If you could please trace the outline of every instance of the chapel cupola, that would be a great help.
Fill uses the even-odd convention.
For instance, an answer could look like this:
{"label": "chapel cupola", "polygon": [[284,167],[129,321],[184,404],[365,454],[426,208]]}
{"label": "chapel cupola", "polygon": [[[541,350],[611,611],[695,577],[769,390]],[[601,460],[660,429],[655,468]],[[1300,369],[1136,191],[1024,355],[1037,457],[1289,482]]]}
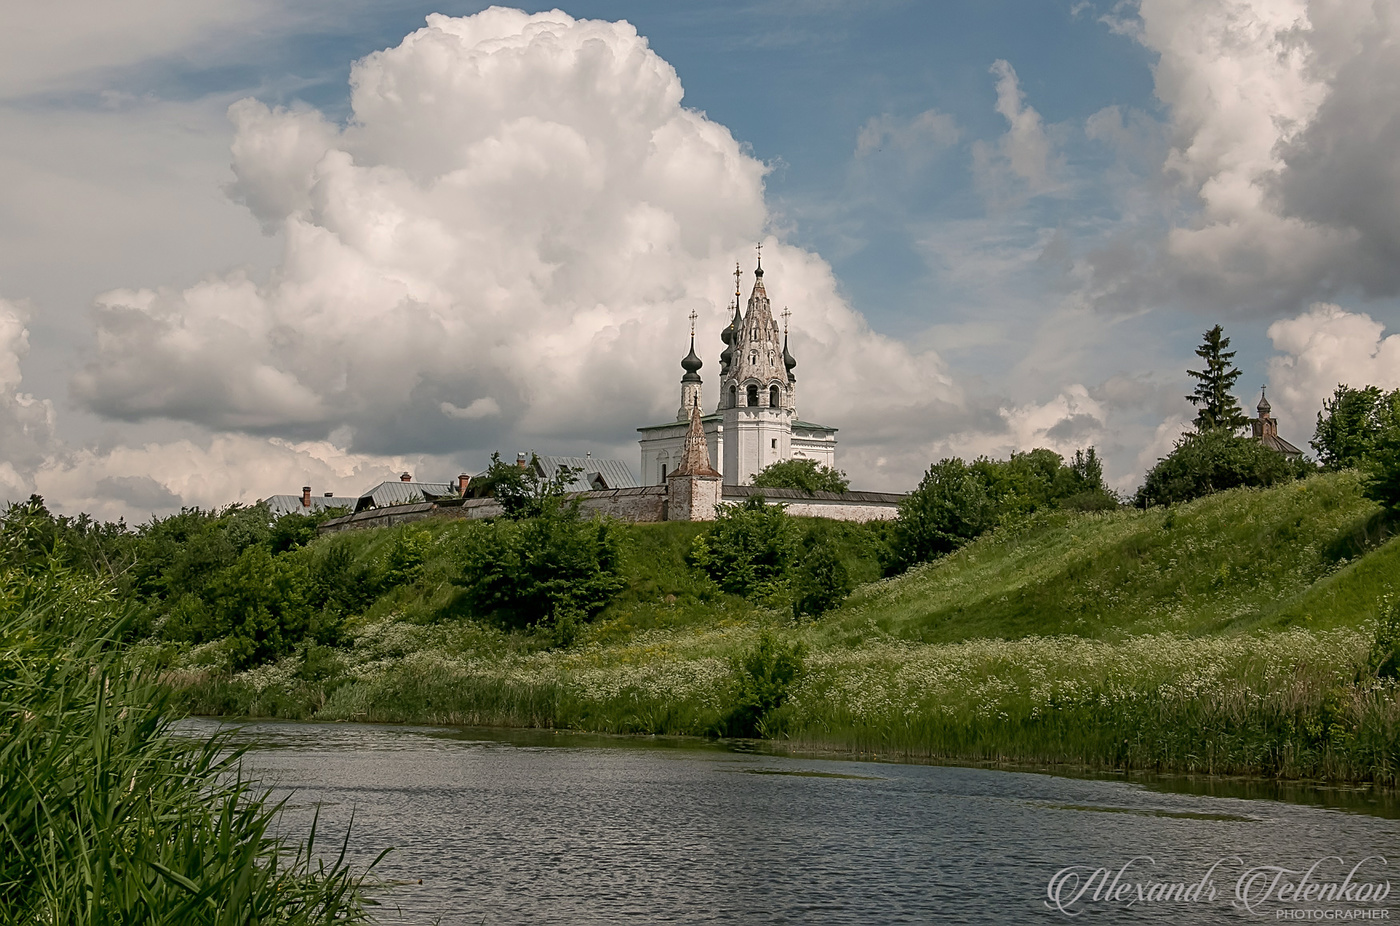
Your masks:
{"label": "chapel cupola", "polygon": [[1277,438],[1277,421],[1271,417],[1271,406],[1266,397],[1265,389],[1261,387],[1261,398],[1257,406],[1258,416],[1253,423],[1254,439],[1261,439],[1266,437]]}
{"label": "chapel cupola", "polygon": [[695,351],[695,326],[696,314],[693,310],[690,314],[691,329],[689,354],[680,362],[684,372],[681,378],[681,401],[676,420],[689,420],[693,409],[699,409],[703,383],[699,371],[704,364]]}

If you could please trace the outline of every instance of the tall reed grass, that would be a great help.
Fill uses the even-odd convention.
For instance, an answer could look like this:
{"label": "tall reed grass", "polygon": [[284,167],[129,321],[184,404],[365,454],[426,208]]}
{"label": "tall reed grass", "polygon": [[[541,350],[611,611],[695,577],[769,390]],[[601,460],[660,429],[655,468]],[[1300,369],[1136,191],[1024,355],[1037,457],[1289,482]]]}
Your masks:
{"label": "tall reed grass", "polygon": [[317,859],[314,828],[308,841],[294,844],[273,834],[279,806],[239,773],[240,752],[220,740],[198,741],[172,731],[169,690],[148,673],[130,668],[117,645],[124,622],[100,589],[54,567],[38,583],[15,571],[0,578],[0,697],[0,922],[20,924],[318,924],[364,920],[361,879],[344,864],[344,849],[328,863]]}

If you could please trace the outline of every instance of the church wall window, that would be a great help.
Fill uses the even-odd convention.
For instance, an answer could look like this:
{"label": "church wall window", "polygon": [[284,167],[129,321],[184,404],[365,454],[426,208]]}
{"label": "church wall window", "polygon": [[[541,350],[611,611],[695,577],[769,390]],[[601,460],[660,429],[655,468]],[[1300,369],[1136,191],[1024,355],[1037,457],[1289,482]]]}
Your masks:
{"label": "church wall window", "polygon": [[665,480],[667,475],[667,464],[662,463],[660,467],[660,476],[663,484]]}
{"label": "church wall window", "polygon": [[769,407],[776,408],[780,406],[780,394],[779,387],[775,385],[770,387],[769,394]]}
{"label": "church wall window", "polygon": [[756,407],[759,405],[758,386],[755,384],[749,384],[747,387],[747,405],[751,407]]}

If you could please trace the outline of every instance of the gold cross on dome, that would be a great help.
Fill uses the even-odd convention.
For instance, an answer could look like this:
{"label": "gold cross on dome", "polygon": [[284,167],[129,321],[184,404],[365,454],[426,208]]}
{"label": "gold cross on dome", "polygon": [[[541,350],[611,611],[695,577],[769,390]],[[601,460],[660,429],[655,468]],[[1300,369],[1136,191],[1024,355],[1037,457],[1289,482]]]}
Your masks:
{"label": "gold cross on dome", "polygon": [[758,264],[761,269],[761,254],[763,246],[762,242],[756,243],[756,249],[758,253]]}
{"label": "gold cross on dome", "polygon": [[790,309],[785,306],[782,315],[784,322],[784,331],[785,337],[788,333],[789,321],[791,314]]}
{"label": "gold cross on dome", "polygon": [[693,308],[689,315],[689,318],[691,326],[691,336],[693,337],[695,333],[695,324],[697,317],[696,311]]}
{"label": "gold cross on dome", "polygon": [[741,288],[740,280],[742,275],[742,271],[737,261],[736,264],[735,274],[736,284],[735,294],[736,299],[740,296]]}

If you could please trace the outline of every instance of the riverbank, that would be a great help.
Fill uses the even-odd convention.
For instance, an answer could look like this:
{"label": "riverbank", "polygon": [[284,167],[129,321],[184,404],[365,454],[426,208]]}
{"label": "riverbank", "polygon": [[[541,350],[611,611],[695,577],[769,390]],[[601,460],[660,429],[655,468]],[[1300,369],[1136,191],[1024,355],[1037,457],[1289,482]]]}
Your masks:
{"label": "riverbank", "polygon": [[[430,551],[421,578],[368,608],[349,625],[346,646],[311,650],[235,675],[221,669],[218,644],[184,650],[147,646],[188,709],[214,715],[563,728],[605,732],[710,735],[723,728],[743,681],[738,665],[764,635],[802,653],[802,670],[785,687],[780,705],[761,716],[761,733],[796,747],[945,760],[995,761],[1395,784],[1400,773],[1400,687],[1374,669],[1377,618],[1400,573],[1400,547],[1345,472],[1271,490],[1237,490],[1167,510],[1044,514],[984,537],[952,556],[893,579],[868,582],[823,619],[801,623],[717,590],[684,561],[699,525],[641,525],[623,536],[628,590],[566,649],[463,616],[450,582],[451,527],[420,535]],[[403,528],[328,539],[363,561],[393,547]],[[855,533],[841,535],[852,571],[873,579]]]}

